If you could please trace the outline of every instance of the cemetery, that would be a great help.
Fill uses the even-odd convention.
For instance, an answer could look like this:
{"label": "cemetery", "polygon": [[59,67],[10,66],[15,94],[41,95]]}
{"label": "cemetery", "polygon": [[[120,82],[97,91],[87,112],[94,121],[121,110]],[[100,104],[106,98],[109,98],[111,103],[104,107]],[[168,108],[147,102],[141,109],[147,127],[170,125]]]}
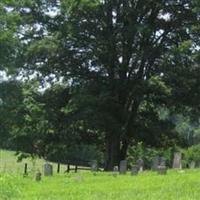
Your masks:
{"label": "cemetery", "polygon": [[0,200],[200,200],[200,37],[200,0],[0,0]]}
{"label": "cemetery", "polygon": [[76,171],[73,170],[67,171],[68,165],[48,162],[39,159],[35,161],[34,166],[30,159],[26,159],[20,163],[16,162],[16,158],[13,152],[1,150],[0,165],[0,199],[4,200],[9,199],[22,200],[31,199],[29,200],[40,199],[45,199],[47,195],[49,199],[74,199],[111,199],[128,199],[145,200],[149,200],[159,199],[163,200],[167,199],[171,200],[178,199],[198,199],[200,193],[198,189],[200,182],[196,177],[200,176],[200,169],[196,168],[179,168],[181,165],[181,153],[175,152],[172,167],[172,169],[166,167],[163,157],[156,156],[152,161],[152,169],[144,169],[144,163],[140,158],[130,169],[126,160],[121,161],[119,166],[115,166],[112,172],[104,172],[98,169],[95,162],[85,169],[83,166],[80,170],[78,165]]}

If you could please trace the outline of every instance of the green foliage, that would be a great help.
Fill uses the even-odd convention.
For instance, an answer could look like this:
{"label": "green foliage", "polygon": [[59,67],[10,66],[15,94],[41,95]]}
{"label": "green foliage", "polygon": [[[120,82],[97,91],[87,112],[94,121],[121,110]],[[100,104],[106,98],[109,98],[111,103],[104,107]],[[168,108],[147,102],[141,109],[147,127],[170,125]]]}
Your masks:
{"label": "green foliage", "polygon": [[145,168],[151,169],[153,158],[157,156],[161,156],[165,158],[166,160],[166,165],[169,167],[171,167],[173,157],[173,153],[174,153],[176,148],[174,147],[173,149],[172,147],[165,149],[158,149],[151,147],[146,146],[141,142],[133,146],[130,146],[128,150],[128,154],[127,158],[130,165],[135,165],[138,159],[143,159],[145,164]]}
{"label": "green foliage", "polygon": [[[168,147],[180,142],[171,120],[160,120],[157,111],[157,107],[167,107],[171,109],[189,106],[198,105],[198,93],[195,87],[199,85],[197,61],[197,53],[194,47],[199,44],[199,34],[196,30],[199,22],[199,4],[189,0],[183,1],[176,0],[172,1],[136,1],[128,0],[124,1],[74,0],[61,1],[25,0],[17,2],[4,0],[1,4],[0,15],[2,31],[0,42],[4,48],[0,48],[0,56],[2,60],[2,69],[7,70],[10,65],[29,79],[31,74],[37,74],[39,80],[50,80],[52,75],[56,77],[58,81],[63,78],[62,84],[69,85],[69,90],[65,93],[55,89],[45,92],[44,95],[36,90],[43,83],[31,81],[22,85],[22,103],[16,105],[19,119],[13,121],[10,131],[21,148],[29,152],[36,152],[40,155],[46,156],[50,153],[49,149],[56,150],[57,146],[71,143],[76,145],[83,139],[86,144],[97,143],[101,142],[98,148],[104,149],[108,154],[108,168],[112,168],[114,163],[118,163],[120,159],[125,157],[127,147],[132,140],[141,141],[148,145]],[[190,101],[189,97],[195,95],[195,100]],[[54,85],[55,80],[51,80],[49,84]],[[49,15],[52,11],[56,12],[54,16]],[[66,101],[58,100],[57,95]]]}
{"label": "green foliage", "polygon": [[7,200],[19,198],[21,194],[21,191],[17,183],[19,181],[20,181],[19,177],[11,175],[5,174],[0,174],[0,198],[3,200]]}
{"label": "green foliage", "polygon": [[54,161],[61,162],[66,162],[67,160],[74,161],[89,161],[96,160],[101,163],[103,162],[103,155],[95,145],[79,144],[75,144],[71,146],[61,146],[61,144],[59,149],[59,146],[51,148],[47,157],[47,159]]}
{"label": "green foliage", "polygon": [[184,151],[184,159],[187,164],[189,164],[193,161],[197,163],[199,163],[200,161],[200,144],[196,145],[194,145],[185,150]]}
{"label": "green foliage", "polygon": [[[59,174],[54,173],[52,177],[46,177],[42,176],[42,180],[39,183],[34,180],[35,173],[29,173],[28,177],[23,177],[21,173],[22,173],[24,165],[20,165],[20,173],[18,172],[7,174],[0,173],[0,200],[34,200],[38,199],[43,200],[58,200],[66,200],[66,195],[68,200],[83,200],[81,199],[92,200],[94,199],[99,200],[103,199],[116,200],[132,200],[133,198],[137,200],[153,200],[157,199],[164,200],[175,200],[173,199],[187,200],[191,199],[198,200],[200,195],[199,186],[200,181],[199,180],[200,173],[199,169],[193,170],[189,170],[185,169],[184,171],[170,170],[167,171],[167,175],[162,176],[154,172],[146,171],[135,176],[131,176],[129,171],[126,175],[120,175],[114,178],[111,173],[103,172],[96,173],[94,177],[92,172],[80,171],[77,174],[73,172],[68,174],[61,173]],[[1,151],[1,164],[12,159],[16,160],[13,152]],[[11,170],[16,170],[18,165],[21,163],[16,163],[9,166]],[[42,172],[44,161],[38,160],[41,164],[36,166]],[[61,166],[62,171],[66,170],[66,166]],[[53,164],[53,168],[55,171],[57,166]],[[28,168],[29,170],[31,165],[28,161]]]}

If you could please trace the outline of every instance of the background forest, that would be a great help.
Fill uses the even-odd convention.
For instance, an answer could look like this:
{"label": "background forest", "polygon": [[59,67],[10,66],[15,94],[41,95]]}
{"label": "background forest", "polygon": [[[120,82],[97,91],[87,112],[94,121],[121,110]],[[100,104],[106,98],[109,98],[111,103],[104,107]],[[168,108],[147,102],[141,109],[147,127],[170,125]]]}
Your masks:
{"label": "background forest", "polygon": [[185,164],[192,160],[200,162],[200,121],[199,117],[200,79],[200,0],[194,0],[103,0],[23,0],[19,1],[11,0],[1,0],[0,7],[0,123],[0,148],[9,149],[24,152],[23,156],[30,155],[36,155],[54,161],[64,162],[69,159],[90,160],[96,159],[104,164],[106,170],[110,170],[122,160],[126,158],[134,161],[141,157],[146,160],[147,166],[153,156],[158,155],[165,155],[170,166],[172,152],[183,149],[185,153]]}

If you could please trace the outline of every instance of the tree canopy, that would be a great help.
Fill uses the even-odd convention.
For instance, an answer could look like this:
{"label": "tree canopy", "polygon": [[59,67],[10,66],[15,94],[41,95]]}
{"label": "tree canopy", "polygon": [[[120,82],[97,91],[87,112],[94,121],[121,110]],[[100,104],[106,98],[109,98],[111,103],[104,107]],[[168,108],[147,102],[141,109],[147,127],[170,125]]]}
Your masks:
{"label": "tree canopy", "polygon": [[[166,107],[172,113],[180,113],[184,110],[199,110],[198,92],[199,84],[199,16],[200,2],[196,0],[186,0],[182,1],[174,0],[103,0],[69,0],[61,1],[25,0],[18,2],[4,0],[1,6],[1,13],[3,32],[0,41],[6,50],[0,50],[2,55],[1,68],[7,70],[14,69],[18,75],[28,79],[32,76],[43,86],[44,82],[54,86],[56,82],[68,89],[62,92],[58,89],[46,90],[41,99],[34,102],[30,99],[28,94],[24,95],[28,102],[34,103],[40,111],[30,122],[32,132],[38,132],[37,127],[40,131],[45,145],[52,136],[51,143],[60,145],[64,137],[72,139],[76,136],[92,143],[96,142],[105,154],[105,169],[109,170],[121,160],[126,157],[127,149],[132,142],[143,141],[147,144],[154,146],[168,146],[177,143],[181,143],[178,134],[170,120],[160,118],[159,111]],[[20,132],[24,130],[27,135],[29,123],[21,123]],[[44,125],[46,119],[48,123]]]}

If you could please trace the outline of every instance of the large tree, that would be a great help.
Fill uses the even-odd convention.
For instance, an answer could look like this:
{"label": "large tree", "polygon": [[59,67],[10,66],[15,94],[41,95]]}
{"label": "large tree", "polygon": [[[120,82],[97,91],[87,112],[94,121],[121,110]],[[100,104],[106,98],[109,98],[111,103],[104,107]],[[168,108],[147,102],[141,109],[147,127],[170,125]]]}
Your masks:
{"label": "large tree", "polygon": [[191,30],[198,21],[198,1],[186,0],[182,1],[174,0],[103,0],[69,0],[61,1],[25,0],[18,3],[12,2],[6,6],[11,7],[13,12],[17,13],[20,17],[20,23],[17,34],[23,45],[19,53],[22,63],[21,67],[24,73],[31,72],[50,79],[52,74],[65,79],[73,88],[72,94],[75,94],[71,104],[72,109],[69,116],[76,115],[76,120],[84,122],[86,129],[95,130],[104,138],[106,155],[106,169],[109,170],[119,163],[120,159],[124,159],[130,141],[139,137],[141,129],[141,120],[146,119],[145,128],[149,129],[149,113],[153,114],[154,121],[158,121],[157,108],[169,105],[174,107],[177,102],[169,99],[170,95],[176,93],[173,89],[173,80],[169,75],[175,71],[181,72],[183,68],[188,71],[189,64],[193,64],[190,54],[195,50],[192,45],[186,53],[178,55],[176,50],[182,47],[190,41],[195,45],[195,40]]}

